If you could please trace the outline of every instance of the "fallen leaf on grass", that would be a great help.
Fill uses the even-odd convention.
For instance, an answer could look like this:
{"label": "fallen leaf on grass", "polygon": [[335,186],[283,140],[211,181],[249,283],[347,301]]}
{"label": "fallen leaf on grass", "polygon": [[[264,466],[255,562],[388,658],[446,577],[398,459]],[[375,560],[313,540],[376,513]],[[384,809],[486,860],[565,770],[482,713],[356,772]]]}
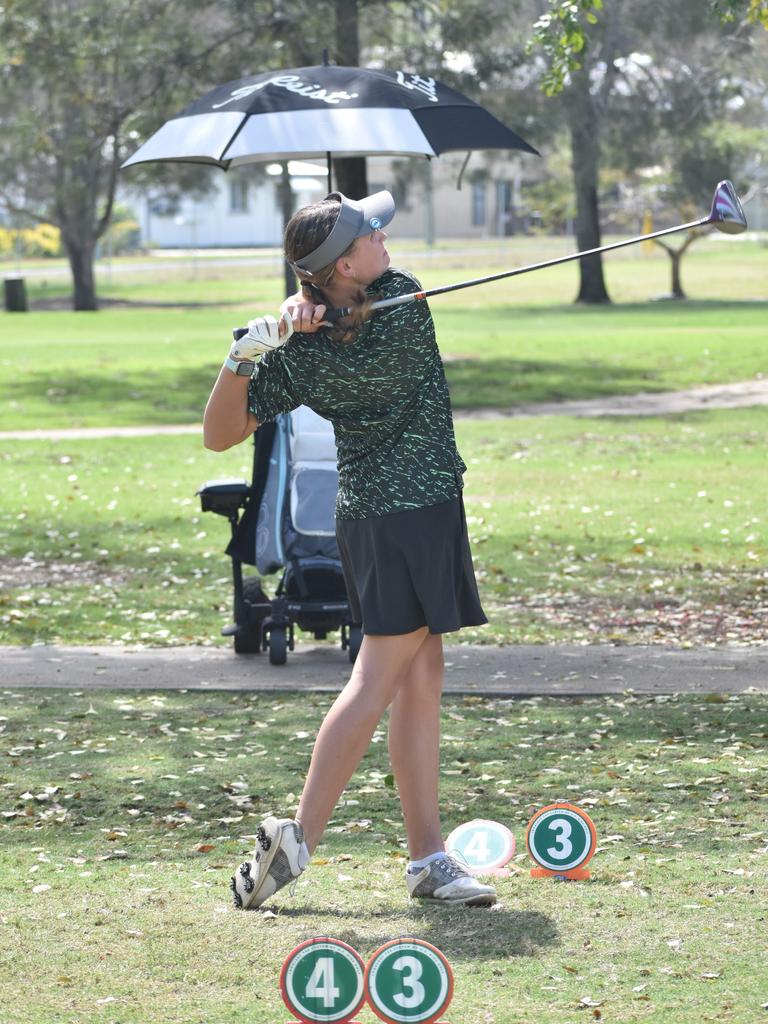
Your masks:
{"label": "fallen leaf on grass", "polygon": [[199,844],[193,848],[193,852],[207,853],[216,848],[215,844]]}

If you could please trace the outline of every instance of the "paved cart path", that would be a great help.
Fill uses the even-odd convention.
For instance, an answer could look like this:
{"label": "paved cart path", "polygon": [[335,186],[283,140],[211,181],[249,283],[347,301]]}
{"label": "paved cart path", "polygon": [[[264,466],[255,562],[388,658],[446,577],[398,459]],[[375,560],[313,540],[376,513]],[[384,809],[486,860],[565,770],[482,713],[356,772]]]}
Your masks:
{"label": "paved cart path", "polygon": [[[446,693],[523,696],[544,695],[578,696],[620,693],[629,690],[644,694],[768,692],[768,644],[750,648],[678,649],[664,647],[547,645],[512,646],[446,645]],[[111,688],[217,690],[300,690],[336,692],[347,682],[351,668],[347,654],[331,644],[297,643],[285,666],[271,666],[267,655],[236,656],[229,647],[132,648],[119,646],[89,647],[62,647],[47,645],[0,647],[0,693],[19,688],[63,687],[77,690]]]}
{"label": "paved cart path", "polygon": [[[768,380],[755,379],[751,381],[709,386],[681,391],[628,395],[590,399],[525,404],[506,408],[497,407],[474,410],[454,410],[454,419],[491,419],[548,415],[566,415],[578,417],[643,416],[676,414],[682,412],[718,408],[734,408],[768,404]],[[200,434],[202,429],[200,424],[111,427],[96,427],[0,431],[0,440],[68,440],[167,435]]]}

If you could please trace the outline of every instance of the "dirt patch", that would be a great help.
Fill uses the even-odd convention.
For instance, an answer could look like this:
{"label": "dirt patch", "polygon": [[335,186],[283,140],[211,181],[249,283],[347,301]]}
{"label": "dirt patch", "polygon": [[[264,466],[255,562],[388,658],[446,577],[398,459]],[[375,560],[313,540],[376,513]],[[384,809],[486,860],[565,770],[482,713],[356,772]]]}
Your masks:
{"label": "dirt patch", "polygon": [[647,644],[669,646],[717,646],[735,644],[740,646],[764,644],[768,629],[768,581],[757,580],[752,587],[745,587],[742,580],[725,583],[720,593],[677,598],[666,595],[616,595],[606,596],[554,593],[537,594],[505,604],[486,600],[486,607],[518,624],[524,631],[524,623],[534,621],[539,632],[552,630],[552,639],[566,634],[571,642]]}
{"label": "dirt patch", "polygon": [[79,562],[47,561],[25,556],[21,558],[0,557],[0,589],[14,589],[49,586],[51,587],[91,585],[97,583],[109,586],[124,582],[132,573],[131,569],[87,561]]}

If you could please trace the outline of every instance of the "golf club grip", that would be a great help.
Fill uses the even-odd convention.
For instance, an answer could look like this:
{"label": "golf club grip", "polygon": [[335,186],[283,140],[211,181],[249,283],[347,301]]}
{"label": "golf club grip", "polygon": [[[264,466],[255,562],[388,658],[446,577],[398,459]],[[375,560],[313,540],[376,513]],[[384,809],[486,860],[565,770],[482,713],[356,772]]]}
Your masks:
{"label": "golf club grip", "polygon": [[[333,323],[342,317],[349,315],[350,310],[346,308],[336,308],[327,310],[322,320]],[[237,327],[232,329],[233,340],[237,341],[249,332],[247,327]]]}

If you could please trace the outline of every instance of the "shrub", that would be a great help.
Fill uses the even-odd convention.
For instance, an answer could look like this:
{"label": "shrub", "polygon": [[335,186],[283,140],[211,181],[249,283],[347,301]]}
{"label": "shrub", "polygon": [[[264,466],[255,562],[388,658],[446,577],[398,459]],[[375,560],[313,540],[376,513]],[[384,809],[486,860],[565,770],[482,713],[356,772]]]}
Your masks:
{"label": "shrub", "polygon": [[45,223],[40,223],[33,228],[19,229],[0,228],[0,258],[9,259],[17,255],[24,257],[53,257],[61,255],[61,241],[59,229],[53,225]]}

